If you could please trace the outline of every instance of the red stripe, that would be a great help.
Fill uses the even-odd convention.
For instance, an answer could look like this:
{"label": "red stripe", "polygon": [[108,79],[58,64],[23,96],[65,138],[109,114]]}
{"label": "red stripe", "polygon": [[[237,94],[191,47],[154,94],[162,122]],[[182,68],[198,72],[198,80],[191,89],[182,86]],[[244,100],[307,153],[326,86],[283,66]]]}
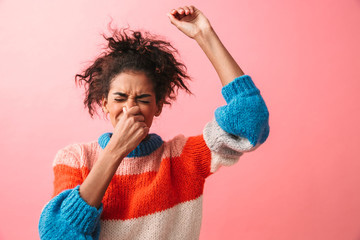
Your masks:
{"label": "red stripe", "polygon": [[82,184],[84,178],[85,179],[86,178],[89,173],[89,172],[88,168],[84,167],[80,168],[81,169],[71,167],[63,164],[59,164],[54,167],[54,173],[55,177],[54,182],[54,190],[53,197],[65,190],[74,188],[78,185]]}

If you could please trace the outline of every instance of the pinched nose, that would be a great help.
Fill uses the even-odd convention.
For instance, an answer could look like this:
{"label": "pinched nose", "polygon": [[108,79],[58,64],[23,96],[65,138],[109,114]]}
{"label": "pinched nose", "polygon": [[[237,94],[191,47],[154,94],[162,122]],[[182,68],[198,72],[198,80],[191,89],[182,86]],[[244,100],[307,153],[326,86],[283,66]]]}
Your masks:
{"label": "pinched nose", "polygon": [[127,109],[131,109],[129,108],[136,106],[137,104],[136,100],[135,100],[131,98],[130,98],[126,101],[126,105]]}
{"label": "pinched nose", "polygon": [[126,103],[124,107],[123,105],[123,112],[127,112],[131,110],[131,114],[133,115],[137,115],[142,114],[140,108],[137,104],[131,105],[127,105]]}

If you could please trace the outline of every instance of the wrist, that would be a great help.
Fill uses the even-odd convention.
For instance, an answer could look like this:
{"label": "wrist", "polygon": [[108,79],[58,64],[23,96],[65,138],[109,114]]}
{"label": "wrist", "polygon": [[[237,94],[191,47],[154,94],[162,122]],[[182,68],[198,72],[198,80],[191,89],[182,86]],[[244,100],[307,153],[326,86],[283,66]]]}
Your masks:
{"label": "wrist", "polygon": [[118,166],[121,163],[122,159],[126,157],[126,155],[127,155],[125,150],[121,148],[120,149],[116,149],[116,151],[113,151],[109,148],[105,148],[101,153],[99,157],[100,159],[104,159],[112,165]]}
{"label": "wrist", "polygon": [[194,38],[199,45],[201,45],[205,44],[215,38],[217,38],[216,32],[215,31],[212,27],[211,24],[209,27],[202,29],[194,36]]}

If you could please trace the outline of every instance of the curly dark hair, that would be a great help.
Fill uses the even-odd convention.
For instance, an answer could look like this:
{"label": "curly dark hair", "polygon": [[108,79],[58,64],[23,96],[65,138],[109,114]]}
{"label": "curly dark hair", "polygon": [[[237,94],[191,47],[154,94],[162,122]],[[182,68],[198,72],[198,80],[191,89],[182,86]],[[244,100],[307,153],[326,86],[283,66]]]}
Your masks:
{"label": "curly dark hair", "polygon": [[107,46],[97,59],[81,74],[76,74],[75,79],[76,84],[85,87],[85,94],[84,105],[88,110],[91,117],[97,112],[97,106],[101,107],[101,102],[103,97],[107,97],[112,79],[119,74],[126,71],[143,72],[153,83],[156,96],[156,103],[162,102],[171,105],[171,101],[175,100],[179,89],[184,89],[187,93],[192,94],[186,85],[186,80],[191,80],[186,71],[186,66],[174,57],[178,52],[170,43],[152,35],[148,32],[143,33],[126,28],[124,29],[110,29],[113,35],[109,37],[102,35],[107,41]]}

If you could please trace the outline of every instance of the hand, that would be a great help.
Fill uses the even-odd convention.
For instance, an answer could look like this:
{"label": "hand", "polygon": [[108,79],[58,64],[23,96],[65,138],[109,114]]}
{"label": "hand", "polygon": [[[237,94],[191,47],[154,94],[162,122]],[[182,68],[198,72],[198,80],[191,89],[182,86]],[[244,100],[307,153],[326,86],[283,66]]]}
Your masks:
{"label": "hand", "polygon": [[119,118],[119,120],[114,128],[114,132],[108,144],[104,150],[113,154],[118,158],[121,159],[125,157],[140,144],[141,141],[146,137],[149,132],[149,128],[144,121],[144,116],[140,114],[140,109],[138,106],[134,106],[127,110],[125,106],[123,109],[123,114]]}
{"label": "hand", "polygon": [[187,6],[183,7],[180,7],[176,9],[173,9],[170,13],[166,13],[169,18],[172,24],[174,25],[187,36],[194,39],[195,38],[200,34],[207,30],[211,29],[211,25],[209,21],[201,11],[193,6]]}

